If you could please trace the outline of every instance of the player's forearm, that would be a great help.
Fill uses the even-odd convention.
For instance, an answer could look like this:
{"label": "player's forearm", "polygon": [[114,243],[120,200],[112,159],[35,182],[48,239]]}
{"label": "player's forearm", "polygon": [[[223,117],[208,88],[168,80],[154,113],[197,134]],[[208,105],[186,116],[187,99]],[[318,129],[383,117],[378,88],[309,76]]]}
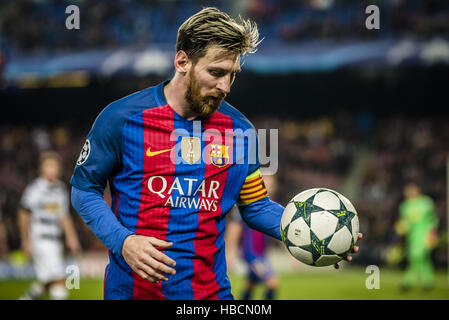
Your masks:
{"label": "player's forearm", "polygon": [[270,236],[279,240],[281,240],[280,227],[280,223],[281,219],[284,209],[281,205],[273,201],[267,197],[248,205],[243,206],[239,206],[240,212],[243,220],[252,228]]}
{"label": "player's forearm", "polygon": [[116,254],[121,255],[122,246],[125,239],[127,237],[133,233],[123,226],[118,220],[102,196],[95,192],[88,192],[72,187],[72,205],[80,215],[84,221],[103,244]]}
{"label": "player's forearm", "polygon": [[62,218],[61,221],[61,226],[65,235],[66,239],[69,239],[74,241],[78,241],[78,238],[73,224],[71,219],[69,215],[68,214]]}
{"label": "player's forearm", "polygon": [[29,240],[29,233],[30,217],[30,213],[26,210],[22,208],[20,208],[18,214],[18,222],[21,239],[22,243]]}
{"label": "player's forearm", "polygon": [[226,229],[225,240],[226,244],[226,248],[233,249],[237,248],[239,243],[242,232],[242,226],[240,222],[232,221],[230,221],[227,226]]}
{"label": "player's forearm", "polygon": [[7,244],[7,232],[4,224],[2,223],[0,223],[0,256],[3,254],[7,253],[8,249]]}

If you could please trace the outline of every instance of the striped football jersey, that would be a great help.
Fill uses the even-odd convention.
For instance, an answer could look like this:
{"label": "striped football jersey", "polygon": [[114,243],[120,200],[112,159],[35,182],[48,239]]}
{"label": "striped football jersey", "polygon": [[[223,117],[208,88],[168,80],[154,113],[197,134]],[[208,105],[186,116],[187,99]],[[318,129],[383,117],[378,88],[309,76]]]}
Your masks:
{"label": "striped football jersey", "polygon": [[111,188],[112,198],[111,209],[120,223],[133,233],[172,242],[174,246],[161,250],[176,262],[176,275],[169,275],[169,280],[155,284],[145,280],[132,271],[120,254],[109,253],[110,260],[105,277],[105,299],[232,299],[226,267],[224,235],[226,213],[236,204],[247,205],[263,199],[267,194],[260,175],[257,153],[257,137],[251,136],[255,131],[253,126],[240,112],[224,101],[213,115],[208,118],[199,118],[189,121],[179,115],[168,105],[162,91],[167,81],[154,87],[148,88],[111,103],[98,116],[88,136],[74,171],[71,184],[78,189],[103,193],[108,180]]}

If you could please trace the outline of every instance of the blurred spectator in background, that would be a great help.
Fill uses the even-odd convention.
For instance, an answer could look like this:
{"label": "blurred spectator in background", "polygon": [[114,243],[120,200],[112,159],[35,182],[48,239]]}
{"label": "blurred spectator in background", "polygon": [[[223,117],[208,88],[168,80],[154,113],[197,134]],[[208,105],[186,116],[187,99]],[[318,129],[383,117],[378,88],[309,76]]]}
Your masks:
{"label": "blurred spectator in background", "polygon": [[47,289],[52,300],[63,300],[68,298],[68,292],[65,286],[65,275],[63,254],[64,250],[64,245],[61,238],[64,233],[66,245],[74,255],[79,253],[80,247],[78,240],[69,212],[69,198],[65,183],[59,180],[62,170],[62,160],[56,152],[47,151],[41,155],[39,170],[39,177],[31,182],[24,191],[21,201],[18,215],[22,247],[23,252],[28,256],[32,256],[37,279],[22,296],[21,300],[32,300],[42,298]]}
{"label": "blurred spectator in background", "polygon": [[405,199],[399,206],[400,218],[396,225],[396,232],[400,235],[406,235],[407,239],[407,248],[408,266],[403,280],[401,286],[401,290],[406,291],[410,289],[420,281],[423,289],[428,291],[432,288],[434,280],[434,274],[433,265],[430,254],[436,243],[437,239],[436,230],[438,223],[438,219],[435,213],[433,200],[429,197],[422,194],[419,186],[414,182],[409,182],[404,188],[404,193]]}
{"label": "blurred spectator in background", "polygon": [[[243,259],[245,260],[248,269],[245,281],[244,289],[240,298],[244,300],[249,300],[253,298],[253,292],[256,285],[262,283],[265,288],[264,300],[273,300],[279,285],[279,281],[268,259],[267,253],[268,241],[269,240],[267,236],[249,227],[241,220],[239,210],[235,205],[229,214],[228,223],[225,236],[227,252],[227,258],[229,269],[232,269],[237,259],[238,250],[238,246],[241,245]],[[267,175],[262,177],[270,198],[275,199],[275,195],[277,190],[277,181],[274,175]]]}

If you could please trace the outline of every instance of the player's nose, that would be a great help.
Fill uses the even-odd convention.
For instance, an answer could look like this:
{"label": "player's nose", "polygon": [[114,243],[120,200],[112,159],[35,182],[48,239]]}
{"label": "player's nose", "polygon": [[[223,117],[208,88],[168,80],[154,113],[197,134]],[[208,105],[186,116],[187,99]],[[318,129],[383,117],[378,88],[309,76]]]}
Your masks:
{"label": "player's nose", "polygon": [[216,86],[218,90],[226,94],[227,95],[230,91],[231,84],[228,77],[223,77],[218,81],[217,86]]}

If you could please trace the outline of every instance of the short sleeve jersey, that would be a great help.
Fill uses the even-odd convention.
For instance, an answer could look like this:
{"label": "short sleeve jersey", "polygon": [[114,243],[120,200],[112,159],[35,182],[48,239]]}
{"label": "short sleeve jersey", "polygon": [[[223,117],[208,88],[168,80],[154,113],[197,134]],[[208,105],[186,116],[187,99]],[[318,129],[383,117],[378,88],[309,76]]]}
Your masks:
{"label": "short sleeve jersey", "polygon": [[22,207],[31,212],[30,228],[31,240],[44,239],[58,239],[62,233],[60,219],[69,213],[69,199],[66,187],[62,181],[50,182],[40,176],[27,186],[22,196],[20,203]]}

